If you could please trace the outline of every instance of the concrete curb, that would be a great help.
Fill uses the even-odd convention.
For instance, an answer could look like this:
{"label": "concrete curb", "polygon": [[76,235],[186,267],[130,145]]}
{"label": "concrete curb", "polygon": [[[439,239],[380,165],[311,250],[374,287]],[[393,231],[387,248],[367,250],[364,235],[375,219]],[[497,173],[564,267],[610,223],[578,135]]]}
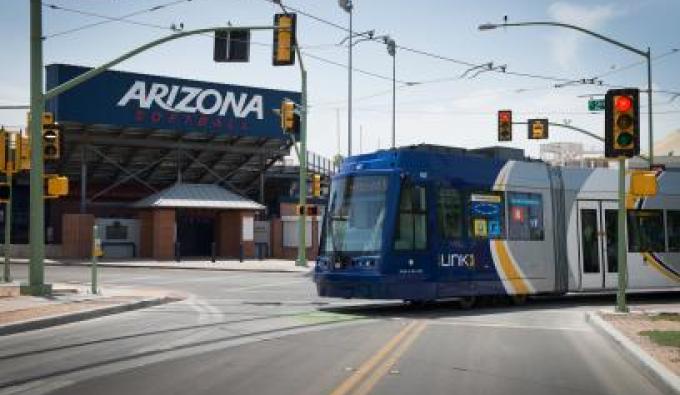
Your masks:
{"label": "concrete curb", "polygon": [[680,378],[671,371],[648,354],[630,339],[628,338],[599,316],[598,312],[586,312],[586,321],[594,327],[597,332],[598,332],[615,345],[624,355],[628,360],[641,369],[646,376],[652,379],[659,389],[668,394],[680,395]]}
{"label": "concrete curb", "polygon": [[[164,270],[168,269],[173,270],[191,270],[214,271],[232,271],[249,272],[272,273],[307,273],[313,270],[312,265],[306,270],[266,269],[268,268],[250,268],[216,267],[179,266],[177,265],[150,265],[138,264],[132,265],[112,263],[102,262],[97,262],[98,267],[126,268],[135,269],[159,269]],[[47,263],[46,261],[45,266],[76,266],[89,267],[91,263],[71,262],[61,262]]]}
{"label": "concrete curb", "polygon": [[0,336],[8,335],[51,327],[120,313],[144,308],[173,302],[181,300],[182,298],[165,296],[163,297],[149,298],[133,302],[92,309],[59,315],[50,316],[29,320],[0,325]]}

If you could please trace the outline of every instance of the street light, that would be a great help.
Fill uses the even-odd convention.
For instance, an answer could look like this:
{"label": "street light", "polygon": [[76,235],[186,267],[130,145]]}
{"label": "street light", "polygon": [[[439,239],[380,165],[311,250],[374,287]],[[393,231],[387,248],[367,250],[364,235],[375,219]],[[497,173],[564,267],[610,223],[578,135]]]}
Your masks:
{"label": "street light", "polygon": [[351,0],[338,0],[338,4],[343,10],[349,14],[349,31],[348,50],[349,54],[348,61],[348,157],[351,156],[352,150],[352,66],[353,29],[352,19],[353,1]]}
{"label": "street light", "polygon": [[[553,26],[571,29],[590,35],[644,57],[647,62],[648,92],[648,101],[649,113],[648,117],[649,127],[649,162],[650,166],[654,163],[653,148],[652,94],[651,79],[651,49],[648,47],[646,52],[589,30],[574,25],[556,22],[531,22],[509,23],[505,22],[502,24],[493,24],[489,23],[478,25],[480,31],[492,30],[501,27],[526,26]],[[617,304],[617,310],[621,312],[627,312],[625,296],[625,290],[627,286],[627,257],[625,244],[626,232],[625,234],[626,219],[625,196],[625,157],[619,157],[619,172],[618,209],[617,256],[619,270],[618,281]]]}
{"label": "street light", "polygon": [[648,117],[649,133],[649,164],[653,164],[654,159],[653,150],[653,131],[652,108],[652,89],[651,85],[652,81],[651,62],[651,50],[648,46],[647,51],[643,51],[605,36],[581,27],[569,24],[556,22],[541,22],[529,22],[507,23],[497,24],[487,23],[478,25],[478,30],[483,31],[493,30],[502,27],[535,26],[554,26],[576,30],[600,39],[637,54],[645,58],[647,62],[648,92],[648,101],[649,113]]}
{"label": "street light", "polygon": [[394,149],[396,146],[395,140],[396,138],[396,42],[389,36],[384,36],[383,40],[387,47],[388,54],[392,57],[393,68],[392,69],[393,73],[392,74],[392,148]]}

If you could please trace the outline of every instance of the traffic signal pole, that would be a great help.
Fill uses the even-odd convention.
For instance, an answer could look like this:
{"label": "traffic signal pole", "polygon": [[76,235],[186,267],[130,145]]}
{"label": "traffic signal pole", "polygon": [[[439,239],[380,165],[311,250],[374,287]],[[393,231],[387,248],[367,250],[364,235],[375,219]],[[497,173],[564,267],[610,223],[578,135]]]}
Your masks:
{"label": "traffic signal pole", "polygon": [[[8,201],[7,199],[4,220],[4,251],[5,257],[4,257],[3,280],[5,282],[12,282],[10,271],[11,245],[11,229],[12,207],[12,177],[12,170],[7,168],[7,181],[9,188]],[[7,152],[11,155],[12,151],[10,148]],[[11,159],[5,163],[14,163]]]}
{"label": "traffic signal pole", "polygon": [[619,162],[618,209],[617,239],[618,269],[617,310],[619,312],[628,312],[626,301],[626,293],[628,278],[626,244],[626,214],[625,197],[626,159],[625,157],[620,157],[618,161]]}
{"label": "traffic signal pole", "polygon": [[[178,32],[153,41],[136,48],[100,66],[86,72],[43,93],[42,21],[42,5],[40,0],[30,0],[30,96],[31,118],[29,126],[31,145],[30,194],[30,250],[29,283],[21,287],[22,293],[33,295],[43,295],[51,292],[51,286],[44,283],[44,251],[45,245],[44,232],[44,207],[43,152],[41,133],[42,125],[42,117],[45,101],[50,99],[102,73],[112,67],[136,55],[166,42],[188,36],[218,31],[249,30],[273,30],[276,26],[217,27],[207,28]],[[302,121],[302,136],[306,122]],[[307,102],[303,94],[303,101]]]}
{"label": "traffic signal pole", "polygon": [[[299,67],[301,75],[301,101],[299,109],[300,119],[300,147],[298,151],[299,167],[299,205],[305,208],[302,214],[298,216],[298,257],[296,262],[296,266],[307,266],[306,250],[306,212],[307,190],[307,116],[307,73],[304,65],[302,55],[298,44],[297,33],[295,37],[294,47],[299,61]],[[285,7],[280,1],[276,1],[284,14],[289,14]]]}
{"label": "traffic signal pole", "polygon": [[42,141],[41,134],[44,105],[43,88],[42,11],[42,4],[40,0],[30,0],[30,98],[31,114],[29,127],[31,154],[30,183],[30,230],[29,239],[30,243],[29,284],[21,286],[21,293],[38,296],[51,293],[51,287],[44,283],[44,235],[45,229],[44,225],[43,174]]}

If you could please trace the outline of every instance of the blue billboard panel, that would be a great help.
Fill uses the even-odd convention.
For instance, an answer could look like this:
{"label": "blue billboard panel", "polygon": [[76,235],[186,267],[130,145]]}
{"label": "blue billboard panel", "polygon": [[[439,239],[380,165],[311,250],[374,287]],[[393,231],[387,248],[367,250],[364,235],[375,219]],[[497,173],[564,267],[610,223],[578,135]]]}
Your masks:
{"label": "blue billboard panel", "polygon": [[[296,92],[257,88],[115,71],[107,71],[47,102],[47,110],[53,112],[57,121],[142,128],[178,130],[184,132],[200,132],[210,134],[287,139],[280,126],[279,117],[272,111],[279,108],[284,97],[300,103],[300,94]],[[46,66],[46,81],[48,90],[89,70],[85,67],[57,64]]]}

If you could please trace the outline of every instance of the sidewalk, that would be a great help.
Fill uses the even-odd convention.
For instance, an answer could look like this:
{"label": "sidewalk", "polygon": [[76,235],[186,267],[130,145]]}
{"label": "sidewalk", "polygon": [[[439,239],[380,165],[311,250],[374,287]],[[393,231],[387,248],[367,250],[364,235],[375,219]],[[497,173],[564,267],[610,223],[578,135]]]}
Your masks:
{"label": "sidewalk", "polygon": [[[0,336],[74,322],[180,300],[185,297],[180,294],[162,290],[121,287],[113,287],[100,289],[100,293],[95,295],[89,292],[89,286],[84,284],[56,283],[53,287],[53,294],[48,297],[16,296],[0,297]],[[13,286],[2,284],[6,289]],[[18,282],[13,284],[18,287]]]}
{"label": "sidewalk", "polygon": [[[680,306],[668,305],[652,309],[635,309],[626,314],[615,313],[612,309],[587,313],[587,320],[602,334],[610,341],[619,348],[628,359],[635,364],[659,385],[667,394],[680,394]],[[655,335],[661,334],[665,341],[659,341]],[[670,335],[670,340],[664,339]]]}
{"label": "sidewalk", "polygon": [[[307,273],[314,269],[314,261],[308,261],[307,267],[296,266],[295,261],[291,260],[272,259],[256,260],[245,260],[241,262],[238,260],[218,260],[214,263],[209,260],[203,259],[188,259],[177,262],[173,260],[163,261],[140,259],[123,260],[111,259],[102,259],[97,263],[101,267],[142,268],[173,269],[186,269],[228,271],[279,272],[292,272]],[[62,260],[46,259],[44,264],[52,266],[91,266],[90,260],[72,260],[66,259]],[[27,259],[13,259],[11,264],[18,264],[27,263]]]}

